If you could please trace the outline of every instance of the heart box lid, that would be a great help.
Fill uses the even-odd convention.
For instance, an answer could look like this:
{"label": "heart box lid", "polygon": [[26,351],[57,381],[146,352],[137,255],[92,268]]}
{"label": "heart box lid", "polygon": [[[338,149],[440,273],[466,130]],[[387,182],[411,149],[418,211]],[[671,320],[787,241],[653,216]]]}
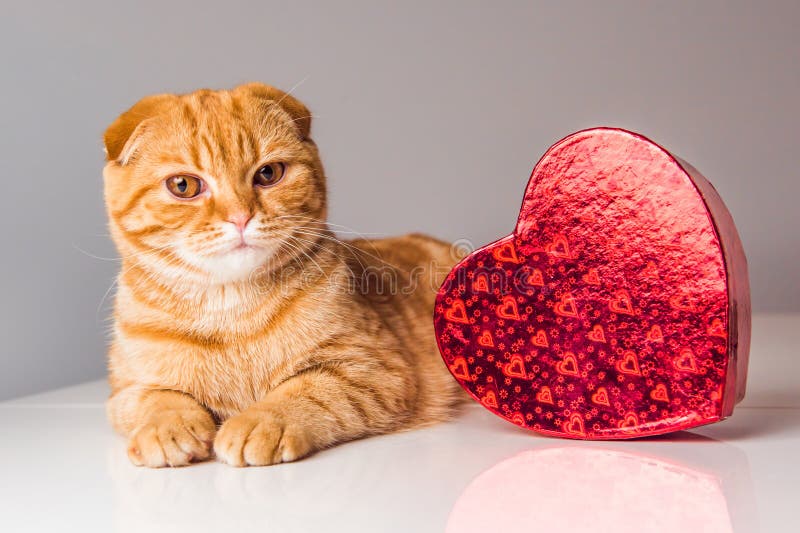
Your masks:
{"label": "heart box lid", "polygon": [[463,388],[487,409],[516,425],[544,434],[579,439],[624,439],[682,430],[725,419],[744,396],[750,338],[750,295],[745,255],[732,218],[714,187],[693,167],[641,135],[616,128],[597,128],[574,133],[552,146],[536,165],[529,180],[514,233],[471,253],[452,269],[438,292],[434,313],[437,343],[445,363]]}

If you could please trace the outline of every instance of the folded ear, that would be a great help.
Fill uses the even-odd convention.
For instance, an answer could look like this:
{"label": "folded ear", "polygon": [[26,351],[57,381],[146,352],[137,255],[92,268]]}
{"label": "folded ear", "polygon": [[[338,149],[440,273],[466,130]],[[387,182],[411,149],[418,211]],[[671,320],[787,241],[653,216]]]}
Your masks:
{"label": "folded ear", "polygon": [[241,93],[250,95],[264,100],[271,101],[278,105],[291,116],[294,122],[297,126],[302,139],[307,139],[310,133],[311,121],[311,114],[305,105],[289,94],[274,87],[260,83],[256,82],[238,86],[232,91],[235,93]]}
{"label": "folded ear", "polygon": [[157,115],[167,109],[177,96],[169,94],[159,94],[143,98],[127,111],[121,114],[106,130],[103,138],[108,161],[116,161],[124,164],[132,152],[135,145],[136,130],[144,121]]}

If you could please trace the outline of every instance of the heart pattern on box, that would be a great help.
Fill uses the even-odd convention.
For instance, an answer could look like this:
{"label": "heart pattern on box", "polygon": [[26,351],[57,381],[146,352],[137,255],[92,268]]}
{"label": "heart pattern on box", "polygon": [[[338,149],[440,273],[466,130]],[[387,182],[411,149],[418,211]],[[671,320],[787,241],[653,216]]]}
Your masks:
{"label": "heart pattern on box", "polygon": [[638,135],[621,130],[603,128],[576,133],[553,146],[536,166],[527,187],[515,233],[470,254],[451,271],[438,293],[434,316],[437,341],[442,357],[459,383],[487,409],[517,425],[546,434],[575,438],[612,439],[658,434],[713,422],[730,414],[736,394],[736,363],[729,336],[733,316],[740,334],[744,323],[731,312],[726,256],[707,203],[697,186],[698,177],[659,146]]}

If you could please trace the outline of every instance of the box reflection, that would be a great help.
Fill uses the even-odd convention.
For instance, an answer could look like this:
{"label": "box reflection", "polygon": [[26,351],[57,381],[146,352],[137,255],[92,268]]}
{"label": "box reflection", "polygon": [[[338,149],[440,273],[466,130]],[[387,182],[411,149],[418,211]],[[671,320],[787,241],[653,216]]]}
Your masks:
{"label": "box reflection", "polygon": [[446,533],[535,531],[648,532],[679,532],[730,533],[734,532],[721,480],[714,474],[645,455],[606,449],[579,447],[562,447],[526,451],[499,463],[475,478],[459,497],[450,514],[447,525]]}

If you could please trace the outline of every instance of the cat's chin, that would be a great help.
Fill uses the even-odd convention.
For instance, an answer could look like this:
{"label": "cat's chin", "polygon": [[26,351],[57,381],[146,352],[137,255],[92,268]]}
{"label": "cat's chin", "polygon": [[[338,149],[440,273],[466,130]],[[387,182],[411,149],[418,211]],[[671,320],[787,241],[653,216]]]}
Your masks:
{"label": "cat's chin", "polygon": [[246,281],[262,270],[273,254],[272,250],[258,246],[246,246],[235,248],[224,253],[195,259],[199,267],[209,274],[214,283],[229,283]]}

